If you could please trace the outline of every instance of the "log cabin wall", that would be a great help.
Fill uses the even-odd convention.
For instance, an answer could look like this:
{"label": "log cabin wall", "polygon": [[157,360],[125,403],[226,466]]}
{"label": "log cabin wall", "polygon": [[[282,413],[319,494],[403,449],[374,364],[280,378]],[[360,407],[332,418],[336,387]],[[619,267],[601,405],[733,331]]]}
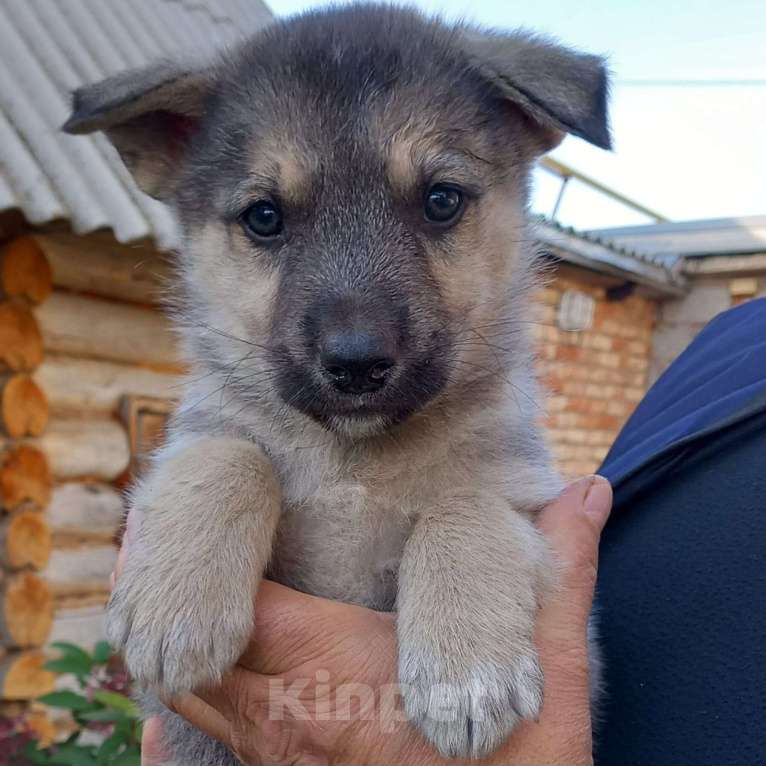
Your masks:
{"label": "log cabin wall", "polygon": [[34,311],[51,296],[52,276],[48,262],[30,238],[18,238],[0,249],[0,545],[2,549],[0,581],[0,700],[25,700],[51,688],[54,676],[42,669],[44,658],[39,649],[45,643],[52,627],[54,606],[52,592],[42,574],[49,561],[51,549],[51,531],[44,514],[51,497],[52,480],[46,455],[35,442],[43,436],[49,422],[46,397],[32,377],[43,359],[43,340]]}
{"label": "log cabin wall", "polygon": [[158,403],[156,410],[166,413],[177,392],[176,385],[180,367],[172,331],[158,306],[162,288],[169,271],[165,258],[149,245],[123,246],[104,233],[81,237],[66,232],[28,234],[8,242],[0,252],[0,422],[0,486],[3,601],[0,621],[0,694],[5,705],[37,697],[53,684],[53,677],[41,669],[43,645],[55,641],[69,641],[88,646],[103,637],[103,607],[108,596],[108,579],[116,558],[116,542],[124,512],[122,492],[134,463],[135,429],[128,421],[144,409],[129,406],[131,401]]}

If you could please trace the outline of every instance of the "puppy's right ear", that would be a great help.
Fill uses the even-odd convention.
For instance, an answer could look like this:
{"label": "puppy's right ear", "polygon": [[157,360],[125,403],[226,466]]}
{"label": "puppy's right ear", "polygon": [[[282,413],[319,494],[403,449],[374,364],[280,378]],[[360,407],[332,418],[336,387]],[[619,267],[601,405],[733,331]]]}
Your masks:
{"label": "puppy's right ear", "polygon": [[73,93],[73,112],[61,130],[71,134],[82,134],[102,130],[117,150],[141,189],[152,197],[165,201],[172,195],[189,142],[196,131],[207,99],[213,90],[214,81],[212,69],[186,69],[177,64],[162,62],[148,68],[124,72],[100,82],[80,88]]}
{"label": "puppy's right ear", "polygon": [[463,35],[464,47],[477,70],[509,101],[517,105],[534,121],[540,150],[547,151],[559,143],[567,132],[605,149],[611,148],[607,109],[608,101],[608,72],[604,59],[569,49],[543,37],[522,31],[504,33],[476,30],[466,26]]}

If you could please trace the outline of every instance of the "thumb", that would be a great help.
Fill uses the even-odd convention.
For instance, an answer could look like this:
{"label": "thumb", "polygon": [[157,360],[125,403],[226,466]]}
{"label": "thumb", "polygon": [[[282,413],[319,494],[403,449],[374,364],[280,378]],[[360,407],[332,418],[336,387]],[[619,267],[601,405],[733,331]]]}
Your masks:
{"label": "thumb", "polygon": [[573,483],[540,514],[538,524],[552,548],[559,565],[560,579],[560,588],[553,601],[567,607],[568,619],[576,619],[581,625],[586,622],[591,608],[598,564],[598,548],[601,532],[610,514],[612,502],[612,491],[608,480],[600,476],[590,476]]}
{"label": "thumb", "polygon": [[608,480],[593,475],[572,484],[539,515],[538,524],[552,548],[559,565],[559,586],[543,606],[536,627],[537,642],[545,674],[546,689],[542,720],[546,718],[561,729],[564,725],[589,728],[590,717],[588,701],[589,671],[587,628],[592,606],[597,569],[599,537],[611,510],[612,494]]}

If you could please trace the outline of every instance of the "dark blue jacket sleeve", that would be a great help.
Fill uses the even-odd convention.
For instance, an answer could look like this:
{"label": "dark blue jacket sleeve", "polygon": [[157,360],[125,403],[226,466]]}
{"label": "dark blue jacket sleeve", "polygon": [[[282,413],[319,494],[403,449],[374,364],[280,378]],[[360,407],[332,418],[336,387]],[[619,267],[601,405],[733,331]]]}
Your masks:
{"label": "dark blue jacket sleeve", "polygon": [[673,448],[739,418],[750,416],[752,410],[759,409],[766,396],[766,299],[757,299],[725,312],[711,321],[654,385],[637,408],[614,443],[599,472],[609,478],[615,488],[646,468],[653,461],[661,463],[660,456],[673,454]]}

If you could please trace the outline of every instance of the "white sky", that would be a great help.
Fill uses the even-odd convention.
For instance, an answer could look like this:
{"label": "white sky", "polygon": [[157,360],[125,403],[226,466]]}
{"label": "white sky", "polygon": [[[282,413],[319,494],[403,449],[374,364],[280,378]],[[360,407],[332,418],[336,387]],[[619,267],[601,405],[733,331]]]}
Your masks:
{"label": "white sky", "polygon": [[[540,0],[522,3],[509,0],[414,0],[416,6],[454,18],[461,17],[503,29],[524,26],[556,36],[562,41],[589,51],[607,54],[614,74],[612,117],[615,152],[606,153],[570,137],[551,155],[674,220],[766,214],[766,0]],[[594,228],[643,222],[647,220],[572,183],[566,193],[558,219],[581,228]],[[551,213],[558,185],[549,174],[539,173],[534,206],[541,212]],[[326,4],[310,0],[266,0],[276,13],[282,15]],[[712,81],[716,84],[687,84]]]}

